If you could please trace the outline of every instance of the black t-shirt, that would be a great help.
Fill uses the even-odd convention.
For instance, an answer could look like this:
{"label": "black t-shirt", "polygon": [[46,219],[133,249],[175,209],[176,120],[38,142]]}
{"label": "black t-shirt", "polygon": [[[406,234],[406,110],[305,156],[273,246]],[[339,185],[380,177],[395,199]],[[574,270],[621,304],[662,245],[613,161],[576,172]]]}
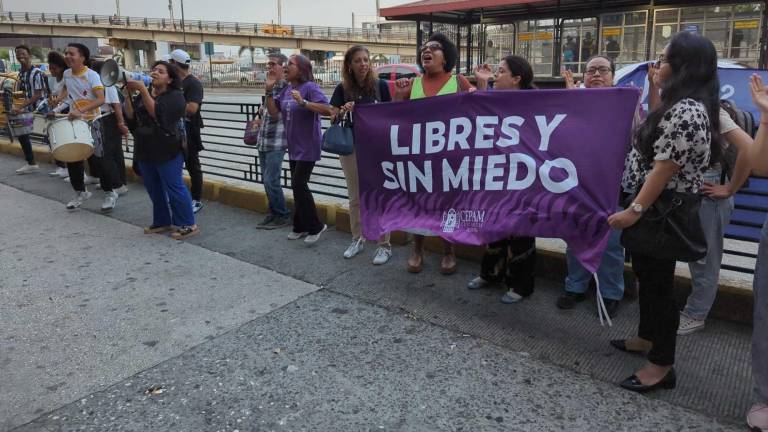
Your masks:
{"label": "black t-shirt", "polygon": [[197,78],[190,74],[182,81],[183,93],[186,102],[194,102],[198,104],[198,109],[194,116],[189,118],[191,124],[198,128],[203,128],[203,123],[200,111],[202,105],[204,96],[203,85]]}
{"label": "black t-shirt", "polygon": [[178,90],[170,90],[155,98],[155,116],[153,120],[141,102],[140,96],[134,100],[135,111],[133,120],[129,120],[128,124],[134,137],[135,149],[135,158],[140,161],[160,163],[166,162],[176,157],[182,150],[181,133],[181,121],[184,116],[186,103],[182,91]]}
{"label": "black t-shirt", "polygon": [[[341,107],[347,102],[348,102],[353,100],[345,97],[343,85],[340,82],[335,89],[331,98],[330,104],[335,107]],[[377,84],[379,88],[379,94],[380,98],[377,102],[389,102],[392,100],[389,92],[389,87],[385,80],[377,79]],[[372,95],[364,95],[353,102],[363,104],[376,102],[376,94]]]}

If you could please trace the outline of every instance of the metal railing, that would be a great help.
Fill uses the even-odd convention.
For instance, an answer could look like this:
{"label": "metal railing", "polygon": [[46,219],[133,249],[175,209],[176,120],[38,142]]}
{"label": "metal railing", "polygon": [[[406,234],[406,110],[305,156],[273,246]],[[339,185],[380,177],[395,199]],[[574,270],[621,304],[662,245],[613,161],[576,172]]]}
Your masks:
{"label": "metal railing", "polygon": [[139,17],[108,15],[17,12],[10,11],[0,14],[0,22],[19,22],[49,25],[53,24],[79,26],[104,26],[137,29],[172,31],[195,33],[215,33],[253,35],[282,38],[328,39],[338,40],[342,39],[359,41],[407,44],[416,44],[416,29],[397,32],[387,30],[322,26],[280,25],[269,23],[255,23],[191,20],[187,20]]}

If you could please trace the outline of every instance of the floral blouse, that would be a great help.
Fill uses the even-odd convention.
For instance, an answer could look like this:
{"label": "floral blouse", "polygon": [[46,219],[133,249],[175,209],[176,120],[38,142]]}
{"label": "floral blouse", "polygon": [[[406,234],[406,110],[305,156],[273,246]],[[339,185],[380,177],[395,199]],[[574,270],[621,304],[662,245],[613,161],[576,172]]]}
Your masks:
{"label": "floral blouse", "polygon": [[[703,181],[703,175],[709,167],[711,135],[709,117],[705,106],[701,103],[689,98],[680,101],[670,108],[664,115],[657,128],[659,137],[652,146],[655,154],[654,161],[670,160],[681,168],[668,182],[665,188],[681,192],[697,193],[702,185]],[[622,188],[627,192],[638,192],[652,168],[643,162],[641,154],[633,147],[625,161],[625,166],[622,182]]]}

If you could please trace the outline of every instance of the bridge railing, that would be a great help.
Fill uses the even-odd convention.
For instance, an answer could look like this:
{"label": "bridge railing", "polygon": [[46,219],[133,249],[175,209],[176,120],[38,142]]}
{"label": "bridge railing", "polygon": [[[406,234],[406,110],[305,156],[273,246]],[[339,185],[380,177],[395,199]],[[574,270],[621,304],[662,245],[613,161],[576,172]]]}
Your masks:
{"label": "bridge railing", "polygon": [[79,26],[108,26],[154,30],[183,31],[194,33],[222,33],[292,38],[361,40],[370,42],[415,43],[416,37],[415,29],[407,31],[395,31],[372,29],[319,26],[281,25],[274,24],[193,20],[187,20],[156,18],[107,15],[16,12],[10,11],[0,15],[0,22],[20,22],[46,24],[57,24]]}

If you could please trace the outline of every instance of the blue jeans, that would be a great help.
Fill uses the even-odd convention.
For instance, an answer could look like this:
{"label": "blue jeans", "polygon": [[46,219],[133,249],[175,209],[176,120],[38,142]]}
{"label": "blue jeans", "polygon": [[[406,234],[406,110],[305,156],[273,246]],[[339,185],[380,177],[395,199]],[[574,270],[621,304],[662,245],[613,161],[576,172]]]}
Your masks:
{"label": "blue jeans", "polygon": [[284,149],[265,152],[259,150],[259,161],[262,171],[262,179],[265,191],[268,199],[269,211],[274,216],[286,218],[290,217],[290,211],[287,209],[284,194],[281,186],[282,164],[286,150]]}
{"label": "blue jeans", "polygon": [[153,221],[152,226],[190,226],[195,224],[190,193],[182,179],[182,172],[184,161],[181,153],[172,160],[162,163],[139,161],[139,166],[144,185],[153,204]]}
{"label": "blue jeans", "polygon": [[[692,291],[683,312],[687,317],[698,320],[705,320],[715,300],[719,284],[719,275],[723,252],[724,232],[726,226],[729,222],[734,206],[733,197],[724,200],[714,199],[703,196],[699,213],[707,244],[707,255],[701,260],[689,263],[689,268],[691,276]],[[704,181],[720,184],[720,171],[710,171],[704,175]]]}
{"label": "blue jeans", "polygon": [[[601,295],[606,299],[615,300],[622,300],[624,292],[624,250],[620,243],[621,230],[612,230],[597,273],[600,284]],[[573,293],[585,293],[588,289],[592,275],[587,269],[583,267],[570,250],[566,248],[566,255],[568,274],[565,281],[565,291]]]}
{"label": "blue jeans", "polygon": [[752,364],[758,398],[762,403],[768,403],[768,218],[762,229],[753,285],[754,305],[752,348]]}

